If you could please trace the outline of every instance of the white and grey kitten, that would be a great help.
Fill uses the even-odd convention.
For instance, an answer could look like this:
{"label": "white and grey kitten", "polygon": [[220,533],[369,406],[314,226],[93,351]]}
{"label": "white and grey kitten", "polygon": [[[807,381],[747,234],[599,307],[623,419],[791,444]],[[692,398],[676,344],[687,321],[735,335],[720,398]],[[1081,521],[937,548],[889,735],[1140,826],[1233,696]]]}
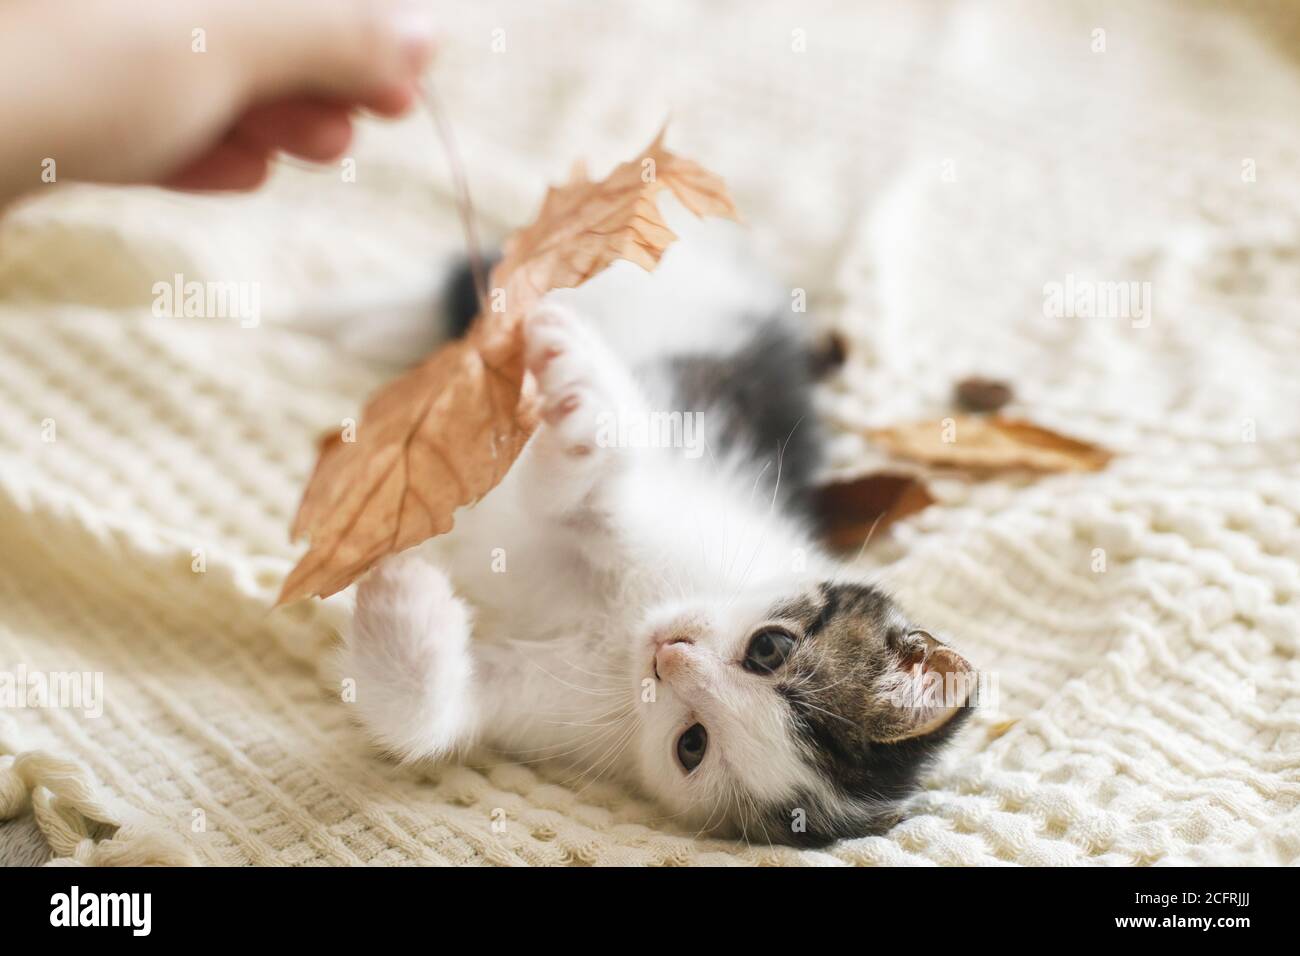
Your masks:
{"label": "white and grey kitten", "polygon": [[[552,293],[526,320],[527,361],[544,401],[543,421],[505,481],[476,506],[461,512],[452,533],[385,560],[361,581],[342,664],[356,682],[359,719],[381,747],[405,759],[445,756],[478,742],[527,760],[552,759],[575,767],[579,779],[617,778],[661,804],[664,821],[685,830],[812,846],[880,831],[891,823],[925,763],[961,722],[967,701],[950,678],[970,674],[965,661],[911,622],[884,593],[821,551],[806,507],[810,478],[818,463],[817,429],[810,415],[811,349],[784,296],[742,263],[732,225],[673,216],[679,235],[654,274],[622,262],[579,289]],[[948,694],[931,694],[937,678],[949,679]]]}

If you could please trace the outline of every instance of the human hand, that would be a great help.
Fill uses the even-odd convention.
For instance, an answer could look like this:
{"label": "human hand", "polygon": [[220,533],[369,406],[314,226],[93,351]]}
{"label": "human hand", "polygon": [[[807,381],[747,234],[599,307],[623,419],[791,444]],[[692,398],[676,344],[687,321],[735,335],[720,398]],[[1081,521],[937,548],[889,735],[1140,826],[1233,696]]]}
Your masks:
{"label": "human hand", "polygon": [[395,0],[171,0],[160,4],[109,0],[5,0],[0,7],[0,203],[53,179],[164,185],[190,189],[252,189],[265,179],[273,156],[280,150],[316,162],[340,157],[351,139],[351,116],[358,108],[393,117],[411,108],[420,74],[432,56],[434,29],[428,4]]}

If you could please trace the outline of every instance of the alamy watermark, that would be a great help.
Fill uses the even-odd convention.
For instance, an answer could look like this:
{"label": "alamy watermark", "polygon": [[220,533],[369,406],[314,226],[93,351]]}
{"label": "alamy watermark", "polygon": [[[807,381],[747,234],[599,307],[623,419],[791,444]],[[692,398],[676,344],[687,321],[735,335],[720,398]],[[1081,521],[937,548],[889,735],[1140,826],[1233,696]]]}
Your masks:
{"label": "alamy watermark", "polygon": [[1129,319],[1133,328],[1147,328],[1152,322],[1152,284],[1148,281],[1105,281],[1078,279],[1071,273],[1066,275],[1064,282],[1050,281],[1043,285],[1043,315],[1049,318],[1106,318]]}
{"label": "alamy watermark", "polygon": [[152,312],[155,317],[235,318],[242,328],[256,328],[260,323],[260,283],[244,281],[186,281],[183,274],[176,273],[170,281],[155,282],[151,290],[153,294]]}
{"label": "alamy watermark", "polygon": [[596,444],[600,447],[682,449],[685,458],[698,458],[704,453],[703,412],[679,411],[664,412],[622,408],[615,412],[601,412],[597,417]]}
{"label": "alamy watermark", "polygon": [[899,709],[944,710],[962,707],[979,707],[997,712],[999,704],[999,682],[996,673],[987,671],[955,670],[944,672],[926,669],[919,661],[905,672],[907,679],[897,683],[889,693],[890,704]]}
{"label": "alamy watermark", "polygon": [[51,927],[122,927],[131,929],[133,936],[149,936],[151,931],[151,892],[107,892],[81,891],[79,885],[72,885],[67,893],[55,893],[50,899],[51,910],[49,920]]}
{"label": "alamy watermark", "polygon": [[17,709],[61,709],[80,710],[86,718],[99,718],[103,712],[103,672],[61,672],[29,671],[23,664],[13,671],[0,671],[0,710]]}

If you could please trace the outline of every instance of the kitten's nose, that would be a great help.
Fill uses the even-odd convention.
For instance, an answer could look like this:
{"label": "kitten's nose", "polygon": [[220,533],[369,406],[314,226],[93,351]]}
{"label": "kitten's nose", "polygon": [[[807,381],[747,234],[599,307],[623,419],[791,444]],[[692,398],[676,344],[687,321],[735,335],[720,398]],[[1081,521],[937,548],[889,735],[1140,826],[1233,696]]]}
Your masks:
{"label": "kitten's nose", "polygon": [[656,675],[662,679],[667,678],[689,666],[690,659],[694,651],[693,643],[690,639],[682,637],[672,637],[659,643],[656,649],[654,661]]}

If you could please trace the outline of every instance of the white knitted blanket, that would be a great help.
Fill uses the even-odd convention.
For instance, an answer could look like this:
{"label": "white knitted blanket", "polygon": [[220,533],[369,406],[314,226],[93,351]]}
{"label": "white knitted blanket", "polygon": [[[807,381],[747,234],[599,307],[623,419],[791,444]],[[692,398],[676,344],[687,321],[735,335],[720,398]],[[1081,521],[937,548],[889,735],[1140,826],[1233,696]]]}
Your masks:
{"label": "white knitted blanket", "polygon": [[[348,418],[389,371],[310,331],[431,294],[439,260],[461,246],[442,158],[424,118],[363,131],[354,176],[287,168],[257,197],[207,200],[153,192],[70,189],[10,212],[0,231],[0,673],[102,673],[103,715],[66,707],[0,709],[0,819],[34,817],[54,856],[66,861],[294,864],[503,863],[1284,863],[1300,857],[1300,185],[1300,20],[1283,1],[1238,13],[1204,4],[591,3],[550,1],[449,7],[437,84],[455,123],[484,227],[492,238],[531,218],[544,186],[582,155],[596,172],[635,152],[671,113],[670,145],[725,175],[761,246],[852,344],[851,366],[823,406],[841,430],[835,463],[859,471],[875,461],[855,432],[865,426],[946,414],[953,381],[975,372],[1014,382],[1014,413],[1113,449],[1117,460],[1099,475],[937,484],[942,501],[867,549],[914,615],[952,633],[969,657],[998,678],[1000,708],[979,714],[901,826],[818,854],[695,839],[646,827],[653,812],[610,785],[568,790],[535,769],[483,754],[472,765],[400,769],[372,755],[318,669],[332,641],[330,609],[309,604],[267,613],[297,550],[285,538],[320,433]],[[184,280],[258,283],[262,321],[151,315],[154,285]],[[1044,285],[1072,281],[1150,282],[1150,317],[1048,317]]]}

